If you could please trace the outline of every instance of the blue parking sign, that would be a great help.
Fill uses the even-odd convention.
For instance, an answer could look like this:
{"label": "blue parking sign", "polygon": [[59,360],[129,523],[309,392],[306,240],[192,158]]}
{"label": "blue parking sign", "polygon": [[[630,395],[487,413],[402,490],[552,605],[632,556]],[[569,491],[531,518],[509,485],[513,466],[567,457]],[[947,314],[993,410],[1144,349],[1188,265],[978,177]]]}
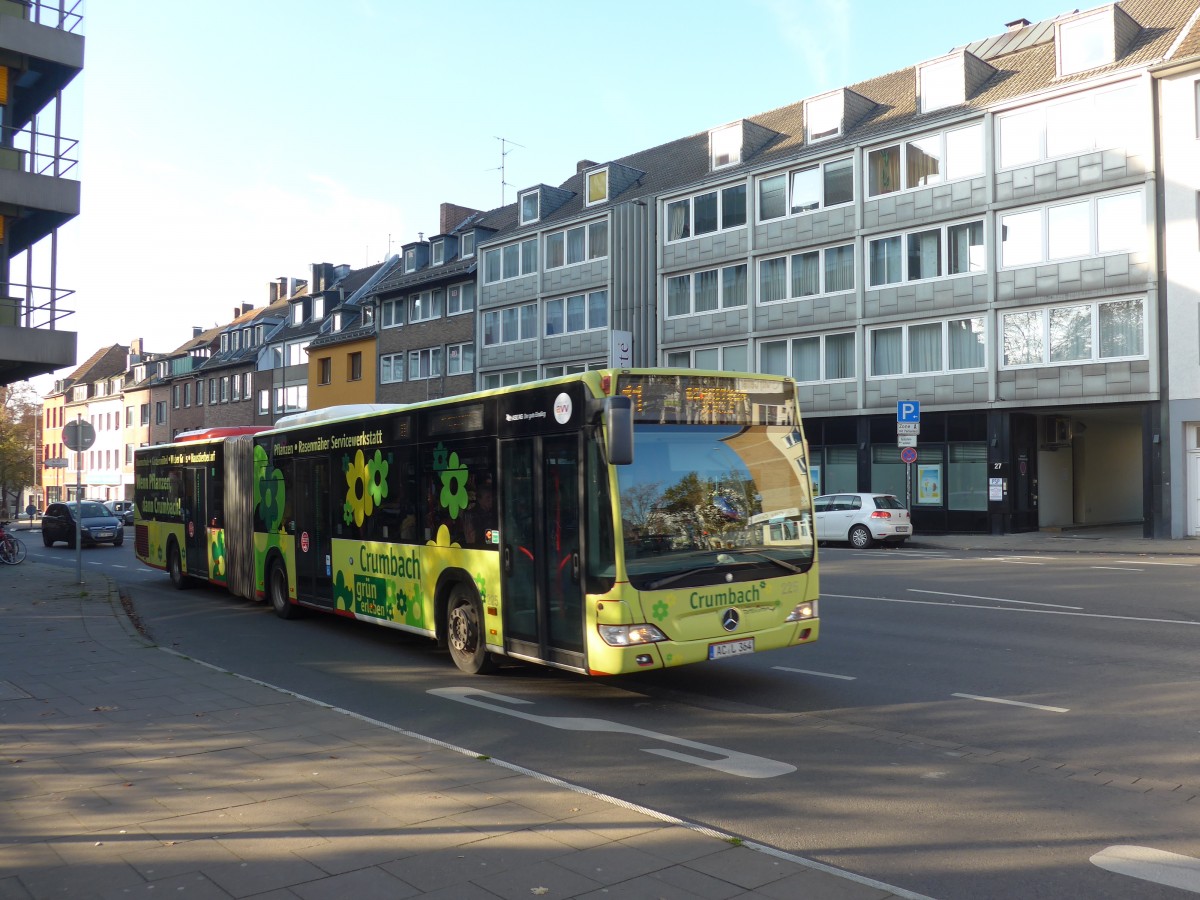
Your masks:
{"label": "blue parking sign", "polygon": [[920,406],[919,401],[911,400],[906,400],[897,402],[897,422],[912,423],[919,423],[920,419]]}

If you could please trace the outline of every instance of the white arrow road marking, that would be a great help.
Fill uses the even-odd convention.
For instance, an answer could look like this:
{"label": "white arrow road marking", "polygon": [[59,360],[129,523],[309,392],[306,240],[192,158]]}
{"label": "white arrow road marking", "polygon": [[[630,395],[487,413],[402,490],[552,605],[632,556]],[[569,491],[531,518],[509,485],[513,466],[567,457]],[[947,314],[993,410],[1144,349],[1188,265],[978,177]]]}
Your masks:
{"label": "white arrow road marking", "polygon": [[1082,610],[1082,607],[1026,601],[954,593],[916,589],[908,589],[908,591],[914,593],[956,597],[960,597],[965,599],[982,600],[994,602],[1010,603],[1075,610]]}
{"label": "white arrow road marking", "polygon": [[805,674],[822,677],[846,680],[856,680],[856,676],[852,676],[808,670],[779,666],[773,666],[775,670],[783,671],[792,673]]}
{"label": "white arrow road marking", "polygon": [[1017,706],[1052,712],[1063,713],[1070,712],[1069,708],[1063,708],[1030,703],[1000,698],[996,698],[964,693],[953,693],[951,696],[958,698],[975,700],[985,702]]}
{"label": "white arrow road marking", "polygon": [[1166,886],[1177,888],[1195,893],[1200,893],[1200,859],[1147,847],[1128,845],[1113,845],[1089,857],[1093,864],[1108,871]]}
{"label": "white arrow road marking", "polygon": [[712,754],[720,758],[708,759],[672,750],[652,748],[641,748],[645,752],[747,778],[767,778],[780,776],[795,771],[796,767],[789,764],[696,742],[597,718],[541,716],[495,705],[487,700],[516,705],[533,705],[530,701],[468,687],[451,687],[428,690],[430,694],[562,730],[631,734]]}

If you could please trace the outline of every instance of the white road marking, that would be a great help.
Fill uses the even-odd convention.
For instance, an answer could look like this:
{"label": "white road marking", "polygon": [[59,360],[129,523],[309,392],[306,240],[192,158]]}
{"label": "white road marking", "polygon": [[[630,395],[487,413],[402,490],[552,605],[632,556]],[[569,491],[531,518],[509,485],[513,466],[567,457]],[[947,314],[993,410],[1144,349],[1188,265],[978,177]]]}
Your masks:
{"label": "white road marking", "polygon": [[1147,881],[1200,894],[1200,859],[1153,848],[1130,845],[1113,845],[1089,857],[1091,863],[1108,871]]}
{"label": "white road marking", "polygon": [[1133,563],[1144,566],[1184,567],[1192,568],[1196,567],[1194,563],[1172,562],[1161,562],[1145,560],[1115,560],[1115,562],[1122,563]]}
{"label": "white road marking", "polygon": [[1092,566],[1091,569],[1107,570],[1141,572],[1144,569],[1138,568],[1121,567],[1111,566]]}
{"label": "white road marking", "polygon": [[937,601],[851,595],[823,594],[821,596],[839,599],[856,599],[919,605],[938,605],[961,609],[975,609],[1032,614],[1053,615],[1163,624],[1194,626],[1200,626],[1200,621],[1127,616],[1046,609],[1028,609],[998,606],[983,606],[972,604],[944,603]]}
{"label": "white road marking", "polygon": [[653,748],[642,748],[644,752],[748,778],[769,778],[791,773],[797,769],[794,765],[671,736],[598,718],[542,716],[501,707],[488,700],[517,705],[532,705],[532,702],[470,687],[449,687],[428,690],[429,694],[554,728],[571,731],[587,731],[630,734],[696,750],[713,755],[718,759],[709,759],[672,750]]}
{"label": "white road marking", "polygon": [[128,568],[124,565],[115,564],[111,567],[113,568],[122,569]]}
{"label": "white road marking", "polygon": [[852,676],[814,671],[780,666],[775,666],[774,669],[787,672],[812,675],[822,677],[846,680],[856,680],[856,676]]}
{"label": "white road marking", "polygon": [[907,589],[914,593],[960,597],[967,599],[982,600],[1005,603],[1012,603],[1072,610],[1081,610],[1081,607],[1026,601],[980,596],[916,589]]}
{"label": "white road marking", "polygon": [[1045,711],[1063,713],[1069,712],[1069,709],[998,698],[962,693],[953,693],[951,696],[959,698],[1023,707]]}

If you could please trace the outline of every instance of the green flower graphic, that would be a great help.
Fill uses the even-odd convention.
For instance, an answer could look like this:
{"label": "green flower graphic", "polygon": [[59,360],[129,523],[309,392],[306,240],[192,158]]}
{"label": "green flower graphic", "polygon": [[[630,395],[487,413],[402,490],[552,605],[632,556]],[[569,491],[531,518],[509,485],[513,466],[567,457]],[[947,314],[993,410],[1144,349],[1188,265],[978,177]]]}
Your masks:
{"label": "green flower graphic", "polygon": [[355,513],[354,507],[348,502],[343,505],[343,518],[346,525],[350,525],[354,521]]}
{"label": "green flower graphic", "polygon": [[380,506],[384,498],[388,497],[388,490],[387,479],[389,470],[390,454],[388,459],[383,458],[381,451],[377,449],[373,458],[369,459],[366,464],[367,478],[367,489],[375,506]]}
{"label": "green flower graphic", "polygon": [[664,621],[668,616],[669,612],[669,607],[665,601],[661,600],[654,604],[652,611],[652,617],[660,622]]}
{"label": "green flower graphic", "polygon": [[456,520],[469,503],[469,499],[466,489],[468,470],[462,466],[456,452],[451,452],[447,466],[441,473],[442,487],[440,498],[440,505],[447,509],[452,520]]}

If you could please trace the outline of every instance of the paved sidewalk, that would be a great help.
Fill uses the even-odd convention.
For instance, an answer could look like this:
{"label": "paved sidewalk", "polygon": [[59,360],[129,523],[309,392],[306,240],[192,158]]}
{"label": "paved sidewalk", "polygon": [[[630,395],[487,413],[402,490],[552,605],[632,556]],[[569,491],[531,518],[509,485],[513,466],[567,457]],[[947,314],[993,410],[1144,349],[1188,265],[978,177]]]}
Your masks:
{"label": "paved sidewalk", "polygon": [[91,572],[81,587],[73,570],[30,561],[0,568],[0,900],[158,898],[304,900],[428,897],[467,900],[506,898],[745,898],[865,900],[920,896],[685,825],[438,743],[305,700],[162,651],[139,637],[108,580]]}
{"label": "paved sidewalk", "polygon": [[1123,525],[1042,530],[1018,534],[996,535],[933,535],[915,534],[904,546],[914,549],[931,549],[988,551],[1002,553],[1097,553],[1147,555],[1200,556],[1200,539],[1149,539],[1142,537],[1142,525]]}

